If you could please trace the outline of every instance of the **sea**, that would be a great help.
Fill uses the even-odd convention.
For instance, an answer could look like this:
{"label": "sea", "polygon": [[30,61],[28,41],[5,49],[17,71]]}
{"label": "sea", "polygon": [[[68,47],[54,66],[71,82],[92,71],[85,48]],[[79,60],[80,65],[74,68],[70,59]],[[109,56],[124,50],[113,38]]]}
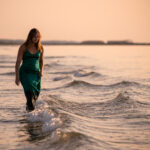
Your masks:
{"label": "sea", "polygon": [[150,150],[150,46],[98,46],[91,45],[91,46],[80,45],[72,46],[58,45],[52,46],[44,45],[44,72],[41,83],[41,92],[36,104],[36,109],[30,113],[25,110],[26,102],[22,85],[17,86],[15,83],[15,64],[19,46],[9,45],[0,47],[0,150]]}

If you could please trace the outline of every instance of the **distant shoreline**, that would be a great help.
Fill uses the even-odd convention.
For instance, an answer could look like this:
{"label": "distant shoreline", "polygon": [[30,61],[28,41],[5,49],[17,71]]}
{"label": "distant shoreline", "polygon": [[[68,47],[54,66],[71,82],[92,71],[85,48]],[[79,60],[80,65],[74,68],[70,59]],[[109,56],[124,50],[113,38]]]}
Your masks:
{"label": "distant shoreline", "polygon": [[[81,46],[83,45],[92,46],[96,45],[94,46],[114,46],[112,45],[116,46],[114,45],[123,46],[127,45],[132,46],[136,46],[140,45],[145,46],[150,46],[150,43],[137,42],[133,42],[128,40],[116,41],[107,41],[107,42],[95,40],[91,40],[78,42],[74,41],[59,41],[55,40],[54,42],[54,40],[50,41],[46,40],[48,41],[42,41],[40,42],[44,45],[49,45],[53,46],[53,45],[55,46],[56,45],[60,46],[58,45],[67,45],[65,46],[74,45]],[[21,40],[16,40],[4,39],[0,39],[0,45],[20,45],[25,41]]]}

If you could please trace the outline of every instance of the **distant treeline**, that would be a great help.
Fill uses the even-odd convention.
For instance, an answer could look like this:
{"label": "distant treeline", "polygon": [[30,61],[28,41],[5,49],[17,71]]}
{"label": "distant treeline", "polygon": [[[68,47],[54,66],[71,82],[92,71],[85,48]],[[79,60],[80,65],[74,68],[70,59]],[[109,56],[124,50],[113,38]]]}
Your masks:
{"label": "distant treeline", "polygon": [[[56,41],[52,40],[50,41],[48,40],[44,41],[42,41],[40,42],[44,45],[150,45],[150,43],[145,43],[135,42],[128,40],[119,40],[121,41],[117,40],[116,41],[114,40],[105,42],[100,40],[90,40],[78,42],[74,41],[60,41],[54,40]],[[23,40],[16,40],[4,39],[0,39],[0,45],[19,45],[23,43],[25,41]]]}

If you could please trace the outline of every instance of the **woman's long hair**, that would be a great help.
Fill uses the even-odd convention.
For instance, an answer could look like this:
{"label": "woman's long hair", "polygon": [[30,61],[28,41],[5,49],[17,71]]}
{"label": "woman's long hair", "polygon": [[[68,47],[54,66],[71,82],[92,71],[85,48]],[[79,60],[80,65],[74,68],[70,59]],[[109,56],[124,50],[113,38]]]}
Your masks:
{"label": "woman's long hair", "polygon": [[32,28],[28,34],[28,36],[25,42],[24,43],[24,44],[27,48],[28,46],[32,41],[32,38],[38,33],[40,37],[37,43],[35,43],[35,46],[37,50],[42,50],[42,45],[40,39],[41,39],[41,35],[38,29],[34,28]]}

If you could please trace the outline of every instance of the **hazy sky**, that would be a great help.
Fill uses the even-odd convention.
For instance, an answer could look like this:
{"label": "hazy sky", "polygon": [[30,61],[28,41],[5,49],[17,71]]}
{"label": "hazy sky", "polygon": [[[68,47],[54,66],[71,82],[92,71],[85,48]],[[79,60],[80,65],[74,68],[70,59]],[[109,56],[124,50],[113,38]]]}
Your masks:
{"label": "hazy sky", "polygon": [[26,39],[28,33],[31,28],[35,27],[39,29],[42,35],[42,40],[73,40],[77,41],[88,40],[122,40],[127,39],[139,42],[150,42],[150,0],[0,0],[0,38],[19,39]]}

